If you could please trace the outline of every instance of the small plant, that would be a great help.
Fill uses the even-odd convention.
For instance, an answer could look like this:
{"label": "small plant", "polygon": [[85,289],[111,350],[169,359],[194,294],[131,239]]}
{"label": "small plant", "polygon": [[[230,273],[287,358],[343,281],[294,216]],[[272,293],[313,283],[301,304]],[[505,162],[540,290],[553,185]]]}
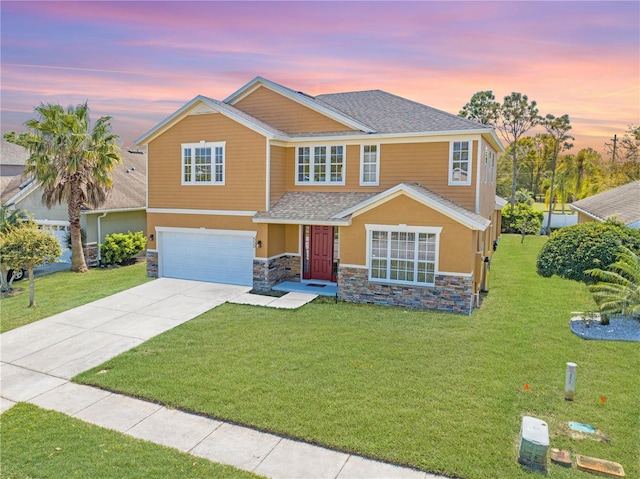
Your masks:
{"label": "small plant", "polygon": [[142,231],[134,233],[130,232],[126,233],[115,233],[106,236],[104,244],[100,244],[101,252],[101,260],[104,265],[121,264],[127,262],[137,254],[145,249],[146,245],[146,238]]}
{"label": "small plant", "polygon": [[582,319],[583,322],[586,328],[588,328],[597,321],[598,313],[594,311],[588,311],[583,314]]}
{"label": "small plant", "polygon": [[507,204],[502,210],[502,233],[518,233],[523,236],[526,234],[535,234],[539,232],[542,226],[543,217],[543,213],[534,209],[533,207],[526,203],[517,203],[512,211],[511,204]]}

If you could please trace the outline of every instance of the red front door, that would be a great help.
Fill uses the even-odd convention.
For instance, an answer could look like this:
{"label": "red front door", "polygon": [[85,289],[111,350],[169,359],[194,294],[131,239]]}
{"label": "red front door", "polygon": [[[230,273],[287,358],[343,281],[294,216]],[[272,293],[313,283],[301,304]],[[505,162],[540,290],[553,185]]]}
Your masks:
{"label": "red front door", "polygon": [[334,231],[332,226],[311,226],[310,257],[310,278],[313,279],[331,281],[333,270],[333,253]]}

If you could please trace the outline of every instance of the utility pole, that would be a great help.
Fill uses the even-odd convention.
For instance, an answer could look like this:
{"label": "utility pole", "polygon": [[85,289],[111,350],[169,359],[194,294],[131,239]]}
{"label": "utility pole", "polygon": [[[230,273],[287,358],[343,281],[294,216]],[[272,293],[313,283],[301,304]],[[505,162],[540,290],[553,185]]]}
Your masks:
{"label": "utility pole", "polygon": [[612,164],[615,165],[616,159],[617,138],[617,134],[614,134],[614,138],[612,139],[613,143],[612,156]]}

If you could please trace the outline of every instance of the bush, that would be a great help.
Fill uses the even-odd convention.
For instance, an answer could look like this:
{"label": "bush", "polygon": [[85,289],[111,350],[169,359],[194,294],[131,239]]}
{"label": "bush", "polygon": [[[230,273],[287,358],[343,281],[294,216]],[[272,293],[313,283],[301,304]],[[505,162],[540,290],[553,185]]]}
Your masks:
{"label": "bush", "polygon": [[142,231],[134,233],[114,233],[106,236],[104,244],[100,244],[101,252],[101,259],[102,263],[107,265],[116,264],[123,264],[145,249],[146,245],[146,238]]}
{"label": "bush", "polygon": [[539,254],[537,262],[537,273],[544,277],[550,277],[555,274],[563,278],[591,284],[595,283],[597,279],[584,271],[592,269],[606,269],[616,261],[617,256],[624,245],[636,253],[640,253],[640,231],[632,229],[619,222],[611,221],[601,222],[591,222],[565,227],[553,232]]}
{"label": "bush", "polygon": [[540,231],[544,217],[543,213],[534,209],[533,207],[526,203],[516,203],[512,214],[511,204],[507,204],[502,210],[502,227],[501,229],[503,233],[517,233],[522,234],[522,225],[528,225],[527,229],[530,234],[534,234]]}

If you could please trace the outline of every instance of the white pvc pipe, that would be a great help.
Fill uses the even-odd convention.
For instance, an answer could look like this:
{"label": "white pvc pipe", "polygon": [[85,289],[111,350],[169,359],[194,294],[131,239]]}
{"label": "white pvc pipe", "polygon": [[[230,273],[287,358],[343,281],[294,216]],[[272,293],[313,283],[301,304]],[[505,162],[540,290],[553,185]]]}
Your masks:
{"label": "white pvc pipe", "polygon": [[575,389],[576,374],[577,364],[572,362],[567,362],[566,365],[565,390],[565,399],[571,401],[574,399]]}

